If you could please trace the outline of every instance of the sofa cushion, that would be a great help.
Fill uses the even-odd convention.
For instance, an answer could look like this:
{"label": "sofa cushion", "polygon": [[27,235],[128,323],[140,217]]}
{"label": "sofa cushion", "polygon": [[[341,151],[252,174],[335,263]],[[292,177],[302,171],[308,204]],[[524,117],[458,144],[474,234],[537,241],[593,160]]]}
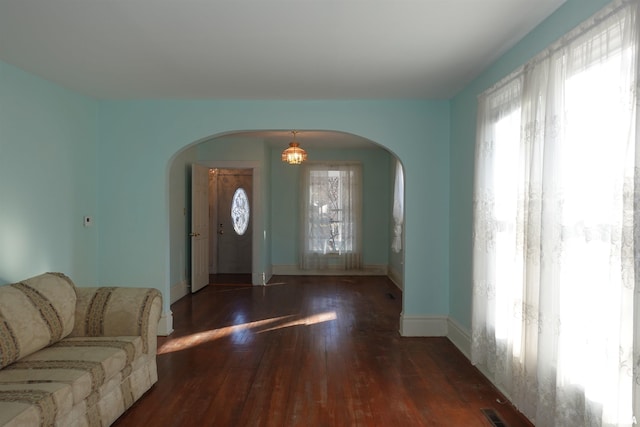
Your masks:
{"label": "sofa cushion", "polygon": [[72,281],[64,275],[59,273],[46,273],[20,282],[0,287],[0,369],[47,346],[57,342],[68,335],[73,331],[76,301],[75,287]]}
{"label": "sofa cushion", "polygon": [[[10,418],[14,423],[18,420],[29,420],[38,414],[42,416],[41,420],[50,420],[53,413],[57,425],[62,420],[78,417],[73,408],[84,407],[83,412],[96,405],[96,403],[115,389],[119,389],[123,400],[117,407],[129,407],[138,396],[130,392],[131,384],[130,374],[145,366],[149,359],[143,355],[141,337],[125,337],[101,337],[67,338],[32,354],[0,370],[0,412],[6,410],[11,412]],[[100,418],[98,413],[89,415]],[[4,424],[0,415],[0,426]],[[18,424],[15,425],[36,425],[40,424]],[[47,395],[50,388],[51,396]]]}
{"label": "sofa cushion", "polygon": [[73,406],[71,388],[68,384],[51,382],[33,384],[29,383],[17,384],[0,384],[0,425],[5,426],[53,426],[59,413],[68,413]]}
{"label": "sofa cushion", "polygon": [[142,336],[143,350],[150,357],[155,357],[157,345],[157,327],[162,305],[162,298],[159,290],[152,288],[140,288],[110,287],[90,288],[81,287],[76,288],[77,300],[75,315],[75,325],[69,337],[114,336]]}
{"label": "sofa cushion", "polygon": [[112,378],[123,372],[127,375],[133,367],[135,361],[143,356],[141,337],[100,337],[68,338],[37,352],[14,363],[4,369],[0,370],[0,385],[28,382],[33,383],[53,381],[71,385],[73,393],[73,403],[76,404],[98,390]]}

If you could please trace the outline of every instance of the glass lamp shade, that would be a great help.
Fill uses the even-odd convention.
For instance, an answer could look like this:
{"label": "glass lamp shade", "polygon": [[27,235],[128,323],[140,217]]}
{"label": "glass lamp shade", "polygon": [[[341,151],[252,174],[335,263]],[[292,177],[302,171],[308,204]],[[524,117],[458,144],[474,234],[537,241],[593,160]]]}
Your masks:
{"label": "glass lamp shade", "polygon": [[307,154],[305,150],[299,147],[299,144],[296,142],[290,142],[289,147],[282,152],[282,161],[294,165],[298,165],[307,160]]}

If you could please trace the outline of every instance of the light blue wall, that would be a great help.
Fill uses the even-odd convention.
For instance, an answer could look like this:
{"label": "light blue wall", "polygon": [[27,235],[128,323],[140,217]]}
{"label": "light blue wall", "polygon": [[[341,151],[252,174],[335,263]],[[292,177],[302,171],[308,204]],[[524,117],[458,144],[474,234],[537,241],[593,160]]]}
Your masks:
{"label": "light blue wall", "polygon": [[264,140],[257,138],[237,137],[230,135],[216,138],[203,142],[197,145],[198,161],[208,161],[212,160],[221,161],[256,161],[261,163],[265,163],[265,155]]}
{"label": "light blue wall", "polygon": [[[169,189],[186,185],[184,181],[172,181],[196,155],[193,151],[181,153],[173,171],[169,169],[175,154],[198,141],[238,130],[284,129],[311,129],[350,132],[381,144],[400,158],[405,167],[406,195],[405,291],[404,315],[449,315],[466,329],[471,326],[471,223],[476,96],[609,2],[605,0],[569,0],[561,8],[450,101],[373,100],[369,101],[172,101],[164,100],[98,101],[76,94],[0,61],[0,285],[54,269],[68,274],[79,284],[117,284],[159,287],[168,297],[170,285],[184,279],[184,254],[176,255],[170,232],[174,223],[180,222],[176,229],[186,227]],[[280,262],[286,230],[280,229],[277,236],[266,235],[264,245],[267,264]],[[287,182],[288,176],[271,171],[276,162],[264,162],[263,192]],[[270,197],[266,196],[265,223],[277,223],[277,218],[269,218],[273,205]],[[82,227],[82,216],[91,214],[96,222],[92,228]],[[274,157],[265,146],[262,158]]]}
{"label": "light blue wall", "polygon": [[[389,256],[389,179],[389,152],[379,147],[364,149],[349,149],[335,150],[323,149],[317,150],[307,149],[308,157],[314,161],[350,160],[362,162],[363,170],[363,265],[387,265]],[[272,170],[272,211],[272,257],[274,265],[289,266],[298,264],[299,242],[299,167],[285,164],[281,161],[282,148],[272,150],[271,160]]]}
{"label": "light blue wall", "polygon": [[[48,271],[59,271],[67,274],[79,285],[94,285],[97,281],[96,252],[100,218],[96,208],[96,165],[97,101],[68,91],[0,61],[0,284],[10,283]],[[97,225],[89,228],[83,227],[83,215],[93,215]]]}
{"label": "light blue wall", "polygon": [[101,101],[99,108],[98,158],[98,209],[102,219],[100,225],[101,236],[98,253],[100,278],[103,283],[125,283],[129,285],[155,286],[168,293],[170,282],[168,173],[170,160],[175,153],[196,141],[238,130],[283,129],[308,129],[342,131],[359,135],[387,147],[402,160],[405,166],[407,202],[404,311],[406,315],[444,315],[448,314],[449,198],[449,101],[175,101],[142,101]]}
{"label": "light blue wall", "polygon": [[451,100],[451,134],[450,151],[451,165],[449,178],[451,187],[450,228],[450,316],[464,328],[471,329],[471,270],[472,202],[477,96],[482,92],[516,69],[571,29],[590,16],[609,2],[604,0],[568,0],[565,4],[457,95]]}
{"label": "light blue wall", "polygon": [[266,201],[263,207],[263,217],[266,230],[264,238],[264,244],[263,249],[265,265],[267,266],[265,273],[265,281],[272,277],[272,271],[273,257],[271,249],[273,241],[273,234],[271,230],[272,218],[272,199],[275,192],[271,184],[272,169],[272,165],[270,161],[271,150],[267,144],[263,144],[263,157],[265,160],[263,170],[263,177],[261,190],[265,196]]}
{"label": "light blue wall", "polygon": [[[604,5],[606,0],[568,0],[566,4],[450,101],[201,101],[138,100],[134,101],[96,101],[68,91],[0,61],[0,284],[15,281],[48,270],[64,271],[80,284],[114,284],[155,286],[169,296],[169,285],[182,279],[184,265],[175,265],[170,231],[178,213],[169,192],[173,174],[181,175],[180,165],[174,172],[169,169],[174,155],[197,141],[239,130],[282,129],[311,129],[349,132],[382,144],[403,161],[406,177],[405,315],[451,315],[462,327],[470,328],[471,306],[471,220],[476,96]],[[264,191],[286,181],[288,176],[268,171],[276,162],[265,162]],[[283,235],[265,237],[265,248],[280,248],[286,230],[278,231]],[[82,227],[82,215],[94,216],[94,228]],[[264,251],[275,263],[280,262],[279,252]],[[266,197],[265,215],[272,213],[271,197]],[[186,164],[195,154],[189,151],[179,162]],[[265,147],[262,158],[273,157]],[[276,218],[266,218],[267,223],[276,223]]]}
{"label": "light blue wall", "polygon": [[272,195],[271,205],[272,255],[272,263],[276,265],[297,264],[296,256],[298,249],[298,224],[297,213],[299,209],[298,184],[299,167],[285,167],[281,160],[281,153],[273,150],[271,154],[272,173],[271,180],[271,185],[275,190]]}

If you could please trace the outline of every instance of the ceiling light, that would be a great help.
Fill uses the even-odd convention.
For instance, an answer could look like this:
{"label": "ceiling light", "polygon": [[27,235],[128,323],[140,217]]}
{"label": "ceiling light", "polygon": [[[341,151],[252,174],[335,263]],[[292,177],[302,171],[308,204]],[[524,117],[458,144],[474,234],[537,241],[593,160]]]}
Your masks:
{"label": "ceiling light", "polygon": [[297,143],[295,139],[297,131],[292,131],[293,137],[293,141],[289,143],[289,147],[282,152],[282,161],[292,165],[298,165],[307,160],[307,154],[305,150],[300,147],[298,141]]}

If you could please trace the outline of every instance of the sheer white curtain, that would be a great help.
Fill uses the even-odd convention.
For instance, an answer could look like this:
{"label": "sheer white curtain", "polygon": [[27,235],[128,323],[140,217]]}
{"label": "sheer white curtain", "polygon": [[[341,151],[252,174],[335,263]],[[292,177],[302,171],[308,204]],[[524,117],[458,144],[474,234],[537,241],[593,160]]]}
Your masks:
{"label": "sheer white curtain", "polygon": [[310,270],[321,270],[325,269],[346,270],[360,269],[362,265],[361,223],[362,211],[362,169],[360,164],[350,163],[325,164],[321,163],[308,163],[301,166],[301,204],[300,208],[301,216],[300,268]]}
{"label": "sheer white curtain", "polygon": [[636,134],[637,106],[638,1],[616,1],[479,98],[474,199],[472,361],[483,366],[519,409],[538,426],[631,426],[634,413],[634,397],[640,383],[639,368],[636,302],[635,239],[640,236],[634,229],[640,198],[636,193],[638,145]]}
{"label": "sheer white curtain", "polygon": [[394,222],[394,226],[392,240],[392,250],[397,253],[402,250],[402,239],[404,215],[404,177],[402,165],[399,160],[396,160],[396,165],[394,186],[393,199],[393,206],[392,213]]}

